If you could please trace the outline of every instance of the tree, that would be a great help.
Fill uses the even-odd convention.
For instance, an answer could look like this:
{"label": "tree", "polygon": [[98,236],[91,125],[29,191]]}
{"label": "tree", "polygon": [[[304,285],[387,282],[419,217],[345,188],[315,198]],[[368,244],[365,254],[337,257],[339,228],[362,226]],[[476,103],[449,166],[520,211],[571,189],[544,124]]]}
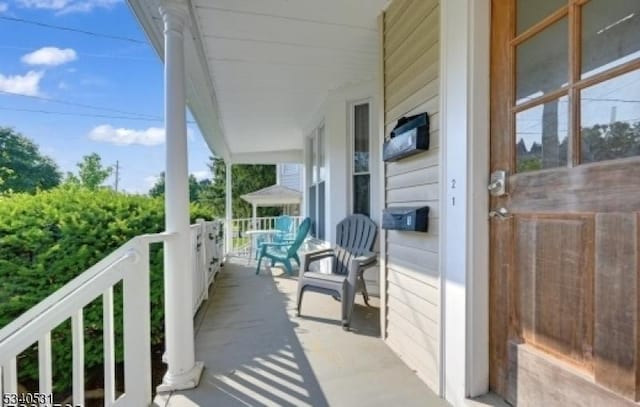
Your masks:
{"label": "tree", "polygon": [[[197,179],[193,174],[190,174],[188,179],[189,185],[189,192],[190,202],[200,202],[200,196],[203,190],[211,185],[211,181],[208,179],[206,179],[199,181]],[[161,173],[156,182],[149,191],[149,195],[153,197],[160,197],[164,196],[165,190],[165,172],[161,172]]]}
{"label": "tree", "polygon": [[50,189],[58,185],[61,180],[61,174],[55,162],[49,157],[42,154],[36,144],[21,134],[10,128],[0,127],[0,192],[20,192],[35,193],[38,189],[43,190]]}
{"label": "tree", "polygon": [[590,127],[582,128],[582,146],[583,162],[593,162],[633,156],[640,155],[640,121],[633,123],[617,121],[610,124],[600,124]]}
{"label": "tree", "polygon": [[[239,218],[247,218],[252,216],[252,209],[250,204],[241,199],[241,195],[247,194],[272,185],[276,183],[276,169],[275,165],[259,165],[237,164],[232,166],[232,205],[234,217]],[[213,175],[213,181],[210,186],[204,189],[201,194],[200,199],[201,203],[212,207],[214,216],[219,217],[223,217],[225,213],[225,201],[226,165],[222,159],[211,157],[211,162],[209,165]],[[279,210],[275,208],[263,208],[262,213],[263,216],[274,216],[279,214]]]}
{"label": "tree", "polygon": [[89,154],[91,155],[84,156],[82,161],[76,165],[79,169],[78,176],[81,184],[91,190],[97,190],[113,172],[113,167],[103,167],[100,156],[96,153]]}

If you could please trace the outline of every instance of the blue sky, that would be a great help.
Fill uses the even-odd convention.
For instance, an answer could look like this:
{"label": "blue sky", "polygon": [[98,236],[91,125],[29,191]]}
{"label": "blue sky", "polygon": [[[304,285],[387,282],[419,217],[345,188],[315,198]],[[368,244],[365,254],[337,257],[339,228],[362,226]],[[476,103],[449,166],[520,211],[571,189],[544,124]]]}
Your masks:
{"label": "blue sky", "polygon": [[[120,187],[129,192],[147,192],[157,175],[164,169],[163,100],[163,78],[162,65],[125,2],[121,0],[0,0],[0,126],[12,127],[37,143],[42,152],[52,157],[64,172],[77,170],[76,164],[85,155],[98,152],[107,166],[120,162]],[[207,165],[210,152],[194,122],[189,127],[189,170],[200,178],[208,176]],[[144,43],[116,40],[7,20],[15,18],[140,40]],[[55,103],[41,98],[54,99],[75,104],[88,105],[114,110],[101,110]],[[151,120],[134,120],[129,113],[159,118]],[[15,109],[61,112],[69,115],[16,111]],[[125,116],[129,117],[87,117],[82,115]],[[9,95],[5,92],[32,96]],[[113,177],[107,182],[113,184]]]}

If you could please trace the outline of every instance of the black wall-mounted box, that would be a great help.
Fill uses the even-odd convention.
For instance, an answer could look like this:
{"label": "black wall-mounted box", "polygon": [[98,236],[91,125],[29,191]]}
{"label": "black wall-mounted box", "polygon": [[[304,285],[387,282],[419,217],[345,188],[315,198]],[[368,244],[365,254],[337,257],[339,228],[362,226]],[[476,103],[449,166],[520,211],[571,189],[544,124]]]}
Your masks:
{"label": "black wall-mounted box", "polygon": [[425,151],[429,150],[429,118],[427,112],[413,116],[399,119],[397,124],[391,133],[389,140],[384,143],[383,148],[383,161],[394,161]]}
{"label": "black wall-mounted box", "polygon": [[398,207],[388,208],[383,210],[382,225],[382,229],[388,229],[409,231],[428,232],[428,221],[429,207]]}

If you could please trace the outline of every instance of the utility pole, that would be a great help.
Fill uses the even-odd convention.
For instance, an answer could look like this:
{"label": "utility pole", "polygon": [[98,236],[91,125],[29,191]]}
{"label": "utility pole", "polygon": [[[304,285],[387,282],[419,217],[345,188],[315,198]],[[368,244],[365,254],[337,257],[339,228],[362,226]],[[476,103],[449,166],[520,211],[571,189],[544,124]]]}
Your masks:
{"label": "utility pole", "polygon": [[119,180],[119,160],[116,161],[115,172],[115,192],[118,192]]}

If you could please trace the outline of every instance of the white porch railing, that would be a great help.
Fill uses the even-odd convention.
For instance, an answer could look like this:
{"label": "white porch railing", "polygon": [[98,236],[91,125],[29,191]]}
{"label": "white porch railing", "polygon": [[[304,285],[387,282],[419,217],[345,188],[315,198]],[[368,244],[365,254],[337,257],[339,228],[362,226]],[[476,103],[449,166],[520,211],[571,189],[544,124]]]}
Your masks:
{"label": "white porch railing", "polygon": [[203,220],[199,219],[196,224],[190,226],[192,257],[193,313],[195,314],[203,302],[208,299],[208,295],[209,287],[218,271],[223,260],[223,221],[218,221],[206,222]]}
{"label": "white porch railing", "polygon": [[[251,251],[251,238],[245,233],[249,230],[263,230],[274,229],[275,227],[277,217],[259,217],[255,218],[255,223],[253,218],[239,218],[233,219],[231,224],[232,238],[232,247],[227,251],[229,255],[240,257],[251,257],[249,252]],[[301,216],[291,216],[293,223],[293,231],[297,230],[302,218]]]}
{"label": "white porch railing", "polygon": [[[104,406],[142,406],[151,404],[150,304],[149,259],[149,245],[175,238],[174,234],[163,233],[139,236],[134,238],[12,322],[0,331],[0,394],[18,393],[17,357],[33,344],[38,343],[39,393],[46,395],[53,393],[51,332],[66,320],[71,319],[72,349],[72,396],[74,405],[85,405],[85,381],[83,308],[96,299],[102,296],[103,307],[104,357]],[[220,221],[207,222],[200,220],[190,228],[193,258],[194,315],[202,302],[207,299],[208,289],[219,269],[223,256],[221,231],[224,224]],[[123,288],[124,393],[116,398],[115,377],[114,298],[113,287],[122,281]],[[42,405],[51,405],[51,400],[47,399]]]}
{"label": "white porch railing", "polygon": [[[156,234],[136,237],[19,317],[0,331],[0,363],[2,376],[0,394],[17,393],[18,383],[16,357],[34,343],[38,342],[39,364],[39,393],[46,395],[52,393],[52,370],[51,331],[71,317],[72,351],[72,395],[74,404],[84,405],[85,401],[83,308],[101,295],[103,300],[104,362],[104,389],[105,405],[112,406],[148,405],[151,401],[150,311],[149,294],[149,244],[172,238],[170,234]],[[115,359],[113,286],[123,281],[123,320],[125,391],[116,401],[115,384]]]}

